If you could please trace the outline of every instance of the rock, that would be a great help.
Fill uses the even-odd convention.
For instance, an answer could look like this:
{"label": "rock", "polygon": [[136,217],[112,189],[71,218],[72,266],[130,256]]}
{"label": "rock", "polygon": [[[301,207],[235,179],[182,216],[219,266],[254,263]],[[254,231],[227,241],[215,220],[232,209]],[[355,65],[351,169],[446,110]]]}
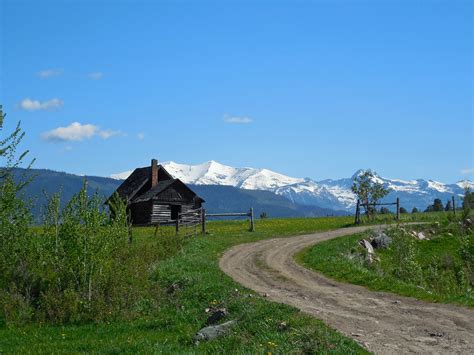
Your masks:
{"label": "rock", "polygon": [[205,327],[198,331],[193,338],[194,343],[197,345],[201,341],[207,341],[216,338],[225,334],[236,324],[237,320],[232,320],[219,325],[214,325]]}
{"label": "rock", "polygon": [[278,331],[285,331],[289,328],[287,323],[283,321],[284,322],[280,322],[277,327]]}
{"label": "rock", "polygon": [[371,244],[365,239],[363,239],[359,241],[359,244],[367,250],[367,259],[369,263],[371,263],[375,260],[374,255],[374,250]]}
{"label": "rock", "polygon": [[382,232],[378,232],[373,238],[371,242],[371,245],[376,249],[384,249],[388,248],[392,241],[392,238]]}
{"label": "rock", "polygon": [[173,294],[182,287],[180,285],[179,283],[174,283],[172,284],[168,287],[166,291],[168,295],[172,295]]}
{"label": "rock", "polygon": [[217,323],[221,320],[228,314],[226,309],[225,308],[221,308],[214,311],[208,318],[206,322],[206,325],[212,325]]}
{"label": "rock", "polygon": [[413,236],[417,239],[420,240],[428,240],[428,239],[423,232],[420,232],[412,231],[411,234]]}

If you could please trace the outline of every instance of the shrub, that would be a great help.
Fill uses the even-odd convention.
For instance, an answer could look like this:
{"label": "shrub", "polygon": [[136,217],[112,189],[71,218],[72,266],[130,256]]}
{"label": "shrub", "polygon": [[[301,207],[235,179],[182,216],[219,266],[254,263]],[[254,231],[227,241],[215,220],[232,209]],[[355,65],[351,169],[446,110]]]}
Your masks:
{"label": "shrub", "polygon": [[381,207],[380,212],[380,214],[389,214],[391,213],[389,209],[386,207]]}
{"label": "shrub", "polygon": [[[151,271],[150,266],[161,256],[167,254],[167,243],[163,241],[160,249],[151,244],[138,246],[128,244],[128,225],[125,205],[115,197],[113,201],[114,211],[112,218],[102,204],[102,199],[96,194],[91,197],[87,196],[85,184],[62,211],[60,207],[60,192],[50,197],[44,218],[44,227],[32,234],[27,227],[22,229],[25,235],[10,235],[12,240],[9,259],[10,264],[2,263],[0,302],[3,323],[12,324],[24,323],[33,320],[55,323],[69,323],[89,321],[100,321],[120,316],[131,317],[138,303],[156,304],[158,292],[148,278]],[[176,239],[170,248],[180,248],[180,240]]]}
{"label": "shrub", "polygon": [[394,276],[408,282],[420,283],[423,280],[421,267],[417,261],[417,254],[416,241],[407,232],[402,229],[395,229],[391,231],[393,238],[390,249],[391,247],[393,251],[392,257],[393,259],[392,264],[396,266],[393,270]]}

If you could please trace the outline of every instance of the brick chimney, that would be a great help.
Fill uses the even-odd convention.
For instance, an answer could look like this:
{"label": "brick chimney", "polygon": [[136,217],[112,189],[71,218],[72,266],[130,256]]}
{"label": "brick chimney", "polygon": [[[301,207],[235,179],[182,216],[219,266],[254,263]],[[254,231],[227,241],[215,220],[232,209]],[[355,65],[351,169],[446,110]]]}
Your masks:
{"label": "brick chimney", "polygon": [[156,159],[152,159],[151,162],[151,188],[155,187],[158,183],[158,162]]}

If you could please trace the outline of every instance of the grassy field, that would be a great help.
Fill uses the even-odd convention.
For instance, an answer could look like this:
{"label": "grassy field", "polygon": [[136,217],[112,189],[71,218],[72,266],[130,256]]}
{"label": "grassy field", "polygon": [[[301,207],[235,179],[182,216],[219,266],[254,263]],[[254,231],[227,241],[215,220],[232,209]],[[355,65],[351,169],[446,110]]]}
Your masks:
{"label": "grassy field", "polygon": [[[155,237],[153,228],[138,228],[134,230],[134,248],[141,254],[145,248],[159,248],[160,259],[150,263],[148,280],[154,293],[153,297],[142,299],[135,305],[134,316],[115,319],[99,323],[64,325],[33,324],[20,327],[0,327],[0,353],[23,353],[27,352],[62,353],[96,352],[105,353],[217,353],[231,352],[260,353],[325,353],[329,352],[346,353],[365,353],[363,349],[351,340],[328,328],[323,323],[288,306],[270,302],[237,284],[219,270],[217,261],[224,251],[234,245],[274,237],[281,237],[339,228],[351,225],[354,217],[328,217],[308,219],[279,219],[257,220],[255,233],[247,232],[248,222],[244,221],[210,222],[208,228],[209,235],[184,240],[176,239],[165,232]],[[238,324],[227,337],[195,345],[192,340],[193,335],[202,327],[208,316],[204,309],[212,307],[225,307],[229,312],[227,319],[239,319]],[[432,214],[421,214],[417,216],[403,215],[404,220],[435,219]],[[383,220],[376,223],[393,220],[393,216],[382,216]]]}
{"label": "grassy field", "polygon": [[[403,240],[395,239],[390,248],[386,249],[376,249],[376,255],[380,260],[372,264],[368,264],[363,256],[364,251],[357,245],[359,240],[367,237],[369,233],[348,236],[320,243],[301,252],[297,256],[297,260],[305,266],[321,272],[328,276],[337,280],[365,286],[373,290],[394,292],[403,295],[436,302],[453,303],[474,307],[474,291],[472,287],[472,268],[461,257],[463,251],[473,255],[473,237],[472,233],[462,236],[458,227],[458,221],[448,222],[446,218],[449,214],[438,214],[439,220],[443,223],[438,227],[427,225],[410,228],[424,231],[431,230],[430,240],[416,240],[410,236]],[[409,251],[397,248],[396,243],[405,242],[412,244]],[[403,263],[407,263],[406,268],[409,273],[402,274]],[[400,249],[405,256],[400,257]],[[463,243],[466,244],[463,250]]]}

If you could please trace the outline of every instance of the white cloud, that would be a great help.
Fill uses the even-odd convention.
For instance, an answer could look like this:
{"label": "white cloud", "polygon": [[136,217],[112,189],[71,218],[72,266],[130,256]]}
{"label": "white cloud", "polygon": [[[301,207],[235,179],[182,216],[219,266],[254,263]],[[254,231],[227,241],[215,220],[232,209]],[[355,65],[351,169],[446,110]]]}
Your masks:
{"label": "white cloud", "polygon": [[103,73],[101,72],[92,72],[87,74],[87,77],[92,80],[99,80],[103,77]]}
{"label": "white cloud", "polygon": [[467,169],[462,169],[461,172],[462,175],[470,175],[474,174],[474,168],[465,168]]}
{"label": "white cloud", "polygon": [[101,138],[106,139],[110,138],[111,137],[119,135],[123,136],[126,135],[121,132],[122,131],[117,131],[108,129],[106,130],[99,130],[97,133]]}
{"label": "white cloud", "polygon": [[141,132],[137,134],[137,138],[140,140],[143,140],[145,138],[145,134],[142,132]]}
{"label": "white cloud", "polygon": [[37,75],[38,76],[42,78],[48,78],[61,75],[63,72],[63,70],[61,69],[45,69],[47,70],[43,70],[36,73]]}
{"label": "white cloud", "polygon": [[64,103],[63,101],[57,98],[54,98],[50,100],[41,102],[42,101],[37,100],[33,100],[29,98],[24,98],[18,105],[21,109],[29,111],[48,110],[53,110],[62,107]]}
{"label": "white cloud", "polygon": [[225,114],[223,119],[224,119],[225,122],[231,124],[247,124],[252,122],[253,121],[250,117],[242,116],[233,116],[226,114]]}
{"label": "white cloud", "polygon": [[89,139],[95,136],[98,136],[103,139],[107,139],[113,136],[120,135],[124,134],[120,131],[116,131],[108,129],[106,130],[101,130],[98,126],[90,124],[82,124],[78,122],[72,122],[69,126],[63,127],[59,127],[49,131],[43,133],[42,138],[47,141],[55,142],[66,141],[82,141],[86,139]]}

